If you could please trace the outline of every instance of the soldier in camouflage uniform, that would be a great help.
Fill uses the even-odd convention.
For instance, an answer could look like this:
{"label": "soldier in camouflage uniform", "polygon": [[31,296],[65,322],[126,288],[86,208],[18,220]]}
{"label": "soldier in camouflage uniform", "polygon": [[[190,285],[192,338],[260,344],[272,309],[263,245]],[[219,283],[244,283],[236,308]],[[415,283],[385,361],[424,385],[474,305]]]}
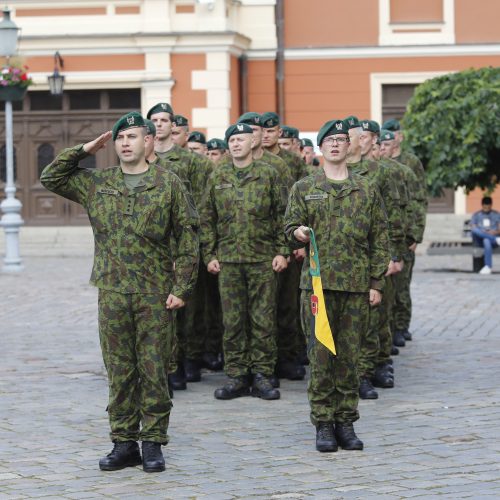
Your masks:
{"label": "soldier in camouflage uniform", "polygon": [[[172,130],[174,113],[169,103],[158,103],[149,110],[147,116],[154,124],[156,128],[155,147],[155,154],[161,161],[161,165],[167,168],[171,165],[173,169],[185,183],[194,200],[196,207],[199,207],[208,178],[213,168],[212,164],[207,157],[188,151],[173,143],[172,138]],[[197,280],[192,299],[183,310],[178,312],[176,320],[177,343],[178,349],[176,356],[177,363],[175,372],[169,374],[169,385],[176,390],[186,389],[186,382],[196,382],[201,380],[200,366],[203,355],[205,339],[207,335],[206,321],[194,321],[195,316],[203,315],[205,307],[205,289],[204,266],[200,262],[201,276]]]}
{"label": "soldier in camouflage uniform", "polygon": [[252,395],[268,400],[280,398],[280,393],[270,382],[276,361],[276,344],[274,332],[276,309],[276,274],[287,267],[286,257],[288,252],[280,225],[286,201],[280,188],[277,172],[264,162],[252,160],[252,128],[245,124],[237,124],[228,128],[225,138],[234,161],[219,165],[209,179],[202,209],[201,236],[203,257],[209,272],[218,275],[222,305],[224,329],[223,343],[225,366],[228,381],[224,386],[216,390],[214,395],[218,399],[229,399],[250,394],[250,376],[253,376]]}
{"label": "soldier in camouflage uniform", "polygon": [[[359,380],[357,368],[361,336],[368,326],[369,307],[380,303],[384,276],[390,256],[388,249],[388,237],[384,211],[379,193],[367,179],[349,173],[346,160],[349,143],[348,126],[343,120],[332,120],[320,128],[318,142],[324,157],[324,166],[318,172],[296,183],[291,190],[285,220],[285,230],[289,243],[297,248],[306,246],[309,241],[309,227],[315,231],[326,308],[338,353],[335,357],[311,334],[308,344],[311,373],[308,389],[312,423],[316,426],[316,447],[319,452],[336,451],[339,444],[343,449],[360,450],[364,445],[355,434],[353,424],[358,418]],[[301,277],[301,314],[304,331],[308,331],[312,316],[311,306],[312,286],[309,270],[309,259],[305,258]]]}
{"label": "soldier in camouflage uniform", "polygon": [[407,151],[402,151],[403,134],[400,124],[398,120],[393,119],[385,122],[382,128],[393,132],[395,136],[391,158],[411,168],[418,180],[417,189],[414,194],[419,210],[418,216],[422,231],[415,241],[409,248],[404,257],[405,261],[405,267],[400,275],[396,278],[396,297],[394,309],[394,342],[395,346],[404,347],[405,341],[413,339],[409,329],[411,320],[412,308],[410,289],[413,268],[415,261],[415,252],[417,244],[421,243],[425,226],[425,222],[428,202],[426,178],[424,169],[422,164],[418,157]]}
{"label": "soldier in camouflage uniform", "polygon": [[315,158],[315,154],[314,147],[312,140],[304,137],[301,141],[301,156],[304,162],[307,166],[316,167],[320,165],[319,161]]}
{"label": "soldier in camouflage uniform", "polygon": [[[276,370],[278,377],[294,380],[302,380],[305,375],[305,370],[299,361],[304,349],[304,339],[300,322],[299,309],[299,288],[300,274],[305,253],[303,249],[293,251],[289,265],[286,271],[280,274],[278,278],[278,364]],[[266,112],[261,117],[261,123],[263,130],[262,144],[266,150],[284,160],[288,168],[288,177],[292,180],[292,184],[308,175],[307,167],[299,156],[290,151],[280,148],[278,141],[281,134],[280,121],[278,115],[272,112]]]}
{"label": "soldier in camouflage uniform", "polygon": [[[198,217],[188,202],[186,190],[178,177],[156,166],[148,165],[145,159],[145,144],[153,139],[145,133],[143,119],[139,113],[131,113],[118,120],[111,132],[107,132],[91,142],[64,150],[42,171],[41,182],[47,189],[80,204],[87,210],[95,238],[95,255],[91,283],[99,288],[99,330],[102,352],[109,383],[109,402],[108,409],[114,450],[99,462],[101,470],[116,470],[141,464],[147,473],[166,469],[160,446],[168,442],[167,429],[171,407],[166,374],[174,332],[172,312],[183,306],[194,285],[198,260],[198,239],[194,228],[198,225]],[[110,138],[114,140],[115,150],[120,160],[120,166],[103,170],[78,168],[79,161],[103,148]],[[142,462],[138,446],[137,440],[142,440]],[[174,272],[174,259],[170,249],[177,247]]]}
{"label": "soldier in camouflage uniform", "polygon": [[187,118],[182,115],[177,114],[172,117],[172,128],[171,135],[173,143],[179,146],[184,149],[187,149],[187,143],[189,136],[189,123]]}
{"label": "soldier in camouflage uniform", "polygon": [[364,177],[377,188],[382,198],[387,219],[389,234],[391,258],[388,264],[385,280],[383,300],[378,307],[370,308],[370,314],[369,327],[362,337],[358,368],[360,377],[360,383],[359,394],[361,399],[378,399],[378,394],[370,381],[374,377],[379,355],[380,344],[389,341],[389,346],[392,340],[390,330],[388,310],[390,305],[391,294],[386,295],[388,277],[402,271],[402,256],[405,251],[405,236],[406,222],[404,209],[406,204],[402,205],[397,176],[392,171],[373,160],[370,156],[372,148],[371,141],[367,141],[363,133],[370,124],[365,121],[362,125],[356,117],[351,116],[346,118],[349,128],[350,144],[348,160],[348,166],[351,172]]}
{"label": "soldier in camouflage uniform", "polygon": [[[389,159],[377,159],[375,146],[380,142],[380,127],[376,121],[366,120],[361,122],[363,130],[360,136],[360,142],[362,158],[368,160],[376,160],[382,169],[389,173],[390,177],[395,183],[399,197],[399,210],[403,227],[403,240],[397,244],[392,235],[391,252],[391,261],[390,266],[395,267],[396,272],[389,272],[385,280],[383,301],[379,310],[380,321],[378,333],[379,337],[379,349],[372,381],[374,386],[384,388],[394,388],[394,373],[391,356],[393,347],[392,342],[392,311],[394,300],[394,290],[393,281],[395,277],[404,267],[404,261],[395,259],[405,254],[414,230],[414,204],[410,194],[414,176],[410,169],[399,163]],[[390,234],[394,235],[394,229],[390,229]]]}
{"label": "soldier in camouflage uniform", "polygon": [[189,135],[187,144],[187,148],[193,153],[198,154],[202,156],[206,156],[207,148],[206,138],[204,134],[198,131],[192,131]]}
{"label": "soldier in camouflage uniform", "polygon": [[221,161],[228,156],[227,151],[227,145],[224,140],[216,138],[211,138],[207,143],[207,155],[210,160],[215,164],[219,163]]}

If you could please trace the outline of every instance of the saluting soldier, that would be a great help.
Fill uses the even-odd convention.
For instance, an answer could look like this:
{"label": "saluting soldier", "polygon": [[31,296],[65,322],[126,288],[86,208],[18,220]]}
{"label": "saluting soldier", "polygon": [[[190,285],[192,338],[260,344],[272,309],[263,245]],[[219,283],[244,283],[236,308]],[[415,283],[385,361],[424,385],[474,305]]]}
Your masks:
{"label": "saluting soldier", "polygon": [[392,119],[385,122],[381,128],[393,132],[395,137],[391,154],[393,159],[411,168],[418,180],[417,190],[415,196],[420,210],[419,219],[423,225],[422,230],[422,236],[410,246],[409,250],[405,255],[405,268],[396,280],[396,299],[394,311],[394,320],[396,345],[403,347],[405,344],[405,340],[412,341],[412,336],[409,330],[412,312],[412,307],[410,287],[415,259],[415,252],[417,245],[422,242],[428,203],[427,188],[425,172],[422,164],[419,158],[410,152],[401,150],[404,137],[399,120]]}
{"label": "saluting soldier", "polygon": [[[99,288],[99,331],[102,353],[108,375],[110,436],[114,444],[112,452],[98,462],[101,470],[111,471],[142,464],[145,472],[159,472],[166,468],[160,445],[168,443],[167,430],[171,406],[168,390],[166,367],[169,361],[174,333],[173,311],[182,307],[193,289],[198,261],[198,241],[195,229],[199,222],[197,215],[188,202],[186,190],[178,176],[145,161],[145,147],[153,138],[146,134],[143,117],[137,113],[129,113],[118,120],[112,130],[85,144],[63,150],[42,173],[41,182],[47,189],[82,205],[87,211],[95,237],[95,252],[91,283]],[[103,148],[112,137],[120,166],[103,170],[78,168],[79,161]],[[142,461],[138,445],[137,440],[142,440]],[[173,247],[178,248],[175,257],[171,251]]]}
{"label": "saluting soldier", "polygon": [[213,394],[218,399],[230,399],[250,394],[268,400],[279,399],[280,391],[272,386],[270,378],[273,374],[276,361],[276,342],[274,332],[276,309],[276,274],[286,268],[288,251],[280,225],[286,201],[282,195],[277,172],[267,164],[252,158],[252,127],[239,123],[228,128],[225,135],[233,162],[220,164],[209,179],[202,209],[201,237],[203,258],[209,272],[218,275],[222,306],[224,330],[223,341],[225,371],[229,380]]}
{"label": "saluting soldier", "polygon": [[[353,424],[358,418],[359,380],[357,368],[361,336],[368,326],[370,305],[374,306],[380,303],[384,277],[389,259],[387,226],[381,199],[377,189],[366,179],[350,173],[346,163],[349,144],[348,126],[343,120],[333,120],[324,124],[318,134],[317,140],[324,158],[324,165],[317,173],[299,181],[292,188],[285,218],[285,230],[289,243],[297,248],[307,246],[310,240],[308,227],[314,230],[317,245],[326,308],[336,347],[337,354],[334,358],[330,351],[311,334],[308,347],[311,370],[308,393],[311,410],[311,421],[316,427],[316,449],[322,452],[335,452],[339,445],[346,450],[362,450],[364,444],[355,434]],[[312,288],[309,260],[305,258],[301,279],[301,314],[304,331],[308,331],[312,316],[311,306]]]}

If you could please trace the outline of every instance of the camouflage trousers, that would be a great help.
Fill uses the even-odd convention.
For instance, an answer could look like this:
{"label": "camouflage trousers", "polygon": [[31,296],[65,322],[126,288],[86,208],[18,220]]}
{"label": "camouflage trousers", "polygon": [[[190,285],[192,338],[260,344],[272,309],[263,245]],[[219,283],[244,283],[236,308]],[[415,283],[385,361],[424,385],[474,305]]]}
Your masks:
{"label": "camouflage trousers", "polygon": [[165,308],[166,294],[124,294],[100,289],[98,302],[99,332],[102,354],[108,376],[109,394],[108,410],[112,441],[138,440],[159,442],[164,444],[168,442],[167,431],[172,404],[169,397],[166,370],[170,358],[174,331],[173,314]]}
{"label": "camouflage trousers", "polygon": [[223,348],[226,374],[230,377],[244,376],[250,373],[260,373],[266,376],[272,375],[275,367],[277,351],[275,333],[276,309],[276,276],[269,261],[264,263],[248,263],[242,264],[222,263],[219,275],[219,282],[224,330],[223,339]]}
{"label": "camouflage trousers", "polygon": [[402,331],[409,329],[412,315],[412,304],[410,290],[413,269],[415,261],[415,252],[409,252],[404,258],[404,266],[402,272],[395,275],[394,283],[395,287],[395,299],[393,313],[393,326],[395,330]]}
{"label": "camouflage trousers", "polygon": [[392,335],[390,325],[390,319],[394,297],[392,282],[389,276],[385,278],[384,292],[382,296],[382,300],[379,306],[369,308],[369,325],[367,331],[362,335],[358,369],[360,377],[366,377],[371,378],[374,374],[377,364],[385,363],[389,360],[392,343]]}
{"label": "camouflage trousers", "polygon": [[311,409],[311,421],[315,426],[319,422],[327,422],[350,423],[356,421],[359,417],[358,409],[359,395],[358,360],[362,333],[368,328],[369,314],[369,298],[368,293],[351,293],[325,290],[324,295],[326,308],[336,347],[337,355],[333,356],[323,345],[316,340],[311,330],[312,313],[310,303],[312,290],[303,290],[301,296],[301,314],[302,326],[308,337],[308,353],[310,364],[310,378],[308,386],[308,396]]}
{"label": "camouflage trousers", "polygon": [[384,292],[380,309],[379,344],[380,345],[376,364],[385,364],[389,362],[391,356],[392,342],[392,326],[391,328],[393,308],[395,297],[395,291],[393,283],[393,280],[396,275],[392,275],[385,278]]}
{"label": "camouflage trousers", "polygon": [[278,357],[278,362],[295,362],[304,349],[304,336],[301,329],[300,318],[300,293],[299,286],[302,263],[292,260],[287,269],[278,274],[277,335]]}
{"label": "camouflage trousers", "polygon": [[209,274],[204,264],[200,261],[198,276],[193,295],[185,308],[178,311],[176,323],[177,341],[175,359],[179,364],[186,358],[192,360],[200,360],[204,352],[217,353],[221,352],[222,346],[222,315],[217,281],[217,277]]}

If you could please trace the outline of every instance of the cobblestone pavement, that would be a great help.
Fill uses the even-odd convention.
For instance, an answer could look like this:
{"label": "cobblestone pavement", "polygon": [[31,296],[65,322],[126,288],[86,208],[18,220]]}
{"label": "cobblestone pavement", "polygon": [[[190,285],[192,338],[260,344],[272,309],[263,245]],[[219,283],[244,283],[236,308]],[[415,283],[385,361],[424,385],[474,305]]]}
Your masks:
{"label": "cobblestone pavement", "polygon": [[413,325],[414,340],[395,358],[396,388],[381,391],[379,400],[360,402],[361,418],[355,428],[365,443],[365,451],[319,454],[314,447],[314,430],[309,421],[305,382],[282,382],[282,400],[269,402],[248,397],[226,402],[213,399],[213,392],[224,376],[206,373],[201,383],[191,384],[186,392],[176,392],[170,430],[171,443],[164,449],[168,471],[160,474],[145,474],[140,467],[105,473],[98,470],[97,461],[110,450],[106,412],[107,388],[98,342],[96,315],[96,290],[87,285],[91,264],[91,258],[32,258],[25,260],[26,270],[19,276],[0,274],[3,307],[0,312],[0,498],[49,498],[60,499],[115,498],[299,499],[306,498],[471,498],[500,497],[500,392],[498,388],[500,371],[500,274],[481,276],[470,273],[470,258],[418,257],[413,289],[415,317]]}

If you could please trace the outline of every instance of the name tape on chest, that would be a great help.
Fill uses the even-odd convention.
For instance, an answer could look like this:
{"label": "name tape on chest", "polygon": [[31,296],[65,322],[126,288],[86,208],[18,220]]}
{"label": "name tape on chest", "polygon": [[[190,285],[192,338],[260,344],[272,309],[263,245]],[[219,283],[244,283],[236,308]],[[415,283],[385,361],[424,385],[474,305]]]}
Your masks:
{"label": "name tape on chest", "polygon": [[314,200],[323,200],[329,197],[327,193],[313,193],[315,194],[310,194],[305,196],[305,200],[307,201]]}
{"label": "name tape on chest", "polygon": [[119,193],[119,191],[114,189],[106,188],[99,188],[97,192],[100,194],[114,195],[118,195]]}
{"label": "name tape on chest", "polygon": [[229,183],[225,183],[217,185],[215,187],[216,190],[225,189],[233,187],[233,184]]}

